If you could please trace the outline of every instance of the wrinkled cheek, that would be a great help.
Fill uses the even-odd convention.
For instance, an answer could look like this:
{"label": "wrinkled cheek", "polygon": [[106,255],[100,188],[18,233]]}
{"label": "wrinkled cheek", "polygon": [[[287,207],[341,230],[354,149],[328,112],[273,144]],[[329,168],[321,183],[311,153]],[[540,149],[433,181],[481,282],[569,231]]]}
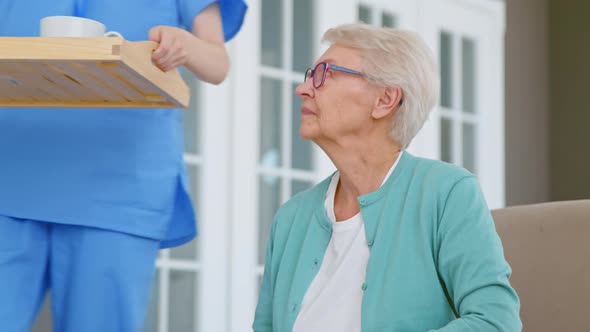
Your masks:
{"label": "wrinkled cheek", "polygon": [[327,119],[323,121],[319,121],[318,126],[319,124],[319,130],[323,136],[330,138],[333,138],[339,136],[340,131],[339,124],[338,120],[333,120],[331,121]]}

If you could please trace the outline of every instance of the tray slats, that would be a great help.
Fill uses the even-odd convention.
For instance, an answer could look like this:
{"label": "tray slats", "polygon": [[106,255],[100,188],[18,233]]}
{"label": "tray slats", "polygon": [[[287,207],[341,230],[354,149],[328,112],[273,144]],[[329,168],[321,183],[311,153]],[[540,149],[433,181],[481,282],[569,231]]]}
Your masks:
{"label": "tray slats", "polygon": [[121,38],[54,38],[44,37],[22,38],[10,38],[2,37],[0,41],[0,107],[188,107],[190,94],[189,89],[177,71],[163,72],[151,62],[151,53],[158,44],[151,42],[128,42]]}

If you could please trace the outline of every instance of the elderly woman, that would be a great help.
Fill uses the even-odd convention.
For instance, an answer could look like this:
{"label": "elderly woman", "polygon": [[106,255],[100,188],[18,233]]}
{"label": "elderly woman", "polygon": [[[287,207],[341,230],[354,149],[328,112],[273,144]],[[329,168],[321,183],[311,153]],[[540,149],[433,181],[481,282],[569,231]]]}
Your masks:
{"label": "elderly woman", "polygon": [[504,258],[502,246],[475,176],[461,168],[441,162],[416,157],[405,151],[435,105],[439,88],[437,69],[432,54],[421,39],[412,32],[353,24],[328,30],[323,38],[332,45],[305,74],[305,81],[295,89],[302,99],[300,135],[319,145],[336,166],[337,172],[314,187],[294,197],[280,208],[273,223],[266,255],[266,265],[253,327],[255,331],[337,332],[350,331],[520,331],[519,300],[509,281],[511,270]]}

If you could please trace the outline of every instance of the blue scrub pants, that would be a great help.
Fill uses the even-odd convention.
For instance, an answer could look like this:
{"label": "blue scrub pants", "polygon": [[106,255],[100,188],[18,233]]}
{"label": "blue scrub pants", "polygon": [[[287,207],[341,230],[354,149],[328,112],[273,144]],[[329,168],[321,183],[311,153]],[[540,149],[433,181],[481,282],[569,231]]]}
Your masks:
{"label": "blue scrub pants", "polygon": [[130,332],[141,331],[149,298],[149,290],[154,274],[154,263],[159,247],[159,241],[101,229],[18,219],[0,216],[0,331],[28,332],[38,313],[47,290],[51,289],[53,325],[54,332]]}

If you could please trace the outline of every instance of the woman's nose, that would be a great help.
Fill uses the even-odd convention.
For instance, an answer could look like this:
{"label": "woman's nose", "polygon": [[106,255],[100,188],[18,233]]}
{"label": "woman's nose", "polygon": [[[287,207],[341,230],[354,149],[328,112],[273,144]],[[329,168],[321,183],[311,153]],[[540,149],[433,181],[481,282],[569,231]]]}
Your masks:
{"label": "woman's nose", "polygon": [[313,92],[313,87],[311,81],[313,80],[309,79],[299,84],[296,88],[296,94],[301,97],[306,96],[312,96]]}

